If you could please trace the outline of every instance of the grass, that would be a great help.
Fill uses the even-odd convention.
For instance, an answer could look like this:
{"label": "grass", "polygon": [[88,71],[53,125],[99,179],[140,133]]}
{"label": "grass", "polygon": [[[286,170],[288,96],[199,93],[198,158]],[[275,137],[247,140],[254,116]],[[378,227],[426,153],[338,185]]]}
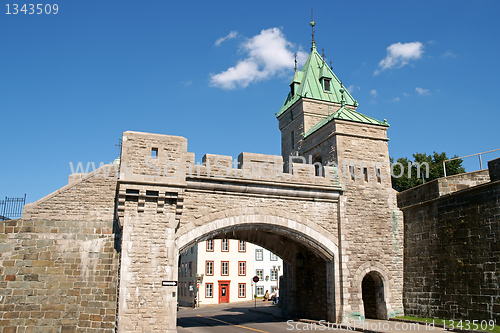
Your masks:
{"label": "grass", "polygon": [[[436,324],[446,325],[446,329],[447,328],[451,327],[452,321],[454,327],[460,329],[465,329],[490,332],[500,333],[500,326],[496,325],[490,326],[488,321],[483,321],[483,327],[481,327],[481,320],[477,320],[478,327],[474,330],[475,326],[470,319],[468,326],[466,320],[456,320],[429,318],[418,317],[406,316],[402,316],[400,317],[395,317],[398,319],[410,320],[414,321],[431,323],[434,321],[435,325]],[[488,322],[488,325],[485,325],[485,322]]]}

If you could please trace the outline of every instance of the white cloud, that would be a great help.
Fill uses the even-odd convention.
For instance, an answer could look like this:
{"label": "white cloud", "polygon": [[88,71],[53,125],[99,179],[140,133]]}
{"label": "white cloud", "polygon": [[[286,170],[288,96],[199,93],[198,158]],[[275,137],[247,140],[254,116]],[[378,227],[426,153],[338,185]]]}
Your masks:
{"label": "white cloud", "polygon": [[409,93],[403,93],[403,96],[408,97],[409,95]]}
{"label": "white cloud", "polygon": [[448,50],[441,56],[444,57],[450,57],[454,58],[458,56],[451,51],[452,50]]}
{"label": "white cloud", "polygon": [[346,88],[347,89],[349,93],[352,93],[356,90],[360,90],[361,89],[360,86],[351,85]]}
{"label": "white cloud", "polygon": [[400,100],[400,98],[398,97],[396,97],[392,99],[392,102],[399,102]]}
{"label": "white cloud", "polygon": [[375,71],[373,75],[377,75],[381,72],[387,69],[394,68],[399,68],[409,64],[409,61],[421,58],[424,51],[423,49],[424,47],[422,43],[418,42],[402,43],[398,42],[389,46],[387,49],[387,55],[384,59],[380,61],[379,66],[380,68]]}
{"label": "white cloud", "polygon": [[417,91],[419,95],[428,95],[430,94],[429,89],[426,89],[418,87],[414,90]]}
{"label": "white cloud", "polygon": [[192,85],[193,83],[193,81],[192,80],[188,80],[186,81],[182,81],[182,82],[186,87]]}
{"label": "white cloud", "polygon": [[374,89],[370,91],[370,95],[372,95],[374,97],[378,96],[377,95],[377,91]]}
{"label": "white cloud", "polygon": [[236,38],[239,35],[237,31],[232,31],[227,35],[228,36],[222,37],[216,40],[215,45],[216,46],[218,46],[223,42],[227,40]]}
{"label": "white cloud", "polygon": [[[294,52],[290,51],[294,45],[286,39],[282,32],[277,28],[270,28],[272,29],[262,30],[261,33],[247,40],[241,44],[240,49],[247,53],[247,58],[238,61],[237,65],[217,74],[211,74],[210,85],[226,89],[234,89],[238,87],[244,88],[251,83],[271,78],[273,76],[282,74],[287,70],[293,69],[294,63]],[[303,64],[307,58],[308,54],[300,50],[296,52],[297,54],[297,60],[299,64]]]}
{"label": "white cloud", "polygon": [[431,40],[427,42],[427,43],[432,45],[437,43],[435,42],[437,41]]}

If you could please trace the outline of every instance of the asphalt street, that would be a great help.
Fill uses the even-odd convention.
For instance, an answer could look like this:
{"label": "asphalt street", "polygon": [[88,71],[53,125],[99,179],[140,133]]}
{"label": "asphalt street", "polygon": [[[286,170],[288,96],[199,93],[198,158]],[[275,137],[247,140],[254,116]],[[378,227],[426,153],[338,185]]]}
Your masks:
{"label": "asphalt street", "polygon": [[[255,312],[248,310],[254,307],[254,302],[241,303],[203,307],[195,309],[189,308],[180,308],[178,315],[178,333],[236,333],[243,332],[247,333],[254,332],[269,333],[292,332],[307,330],[308,331],[329,331],[325,328],[321,329],[319,325],[316,325],[316,330],[312,325],[309,329],[305,327],[306,323],[289,322],[285,319],[277,318],[270,313],[279,313],[278,309],[272,309],[269,313]],[[262,301],[258,301],[258,309],[263,309]],[[334,331],[347,332],[347,330],[340,330],[338,329]],[[275,307],[273,304],[269,306]]]}

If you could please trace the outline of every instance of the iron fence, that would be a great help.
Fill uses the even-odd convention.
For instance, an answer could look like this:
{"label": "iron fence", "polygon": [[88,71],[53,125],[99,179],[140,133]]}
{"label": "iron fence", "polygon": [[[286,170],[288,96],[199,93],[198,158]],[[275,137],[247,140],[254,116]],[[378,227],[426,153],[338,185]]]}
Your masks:
{"label": "iron fence", "polygon": [[1,221],[19,218],[21,218],[26,199],[26,193],[24,197],[16,198],[11,198],[5,197],[5,200],[0,200],[0,219]]}

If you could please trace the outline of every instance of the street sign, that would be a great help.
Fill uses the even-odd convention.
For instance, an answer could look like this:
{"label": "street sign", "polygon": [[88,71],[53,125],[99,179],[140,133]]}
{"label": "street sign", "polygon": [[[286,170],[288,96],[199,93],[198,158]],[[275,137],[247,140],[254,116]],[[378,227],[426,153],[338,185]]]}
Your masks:
{"label": "street sign", "polygon": [[162,286],[177,286],[177,281],[162,281]]}
{"label": "street sign", "polygon": [[253,280],[255,283],[259,282],[259,277],[258,276],[254,276],[253,279]]}

